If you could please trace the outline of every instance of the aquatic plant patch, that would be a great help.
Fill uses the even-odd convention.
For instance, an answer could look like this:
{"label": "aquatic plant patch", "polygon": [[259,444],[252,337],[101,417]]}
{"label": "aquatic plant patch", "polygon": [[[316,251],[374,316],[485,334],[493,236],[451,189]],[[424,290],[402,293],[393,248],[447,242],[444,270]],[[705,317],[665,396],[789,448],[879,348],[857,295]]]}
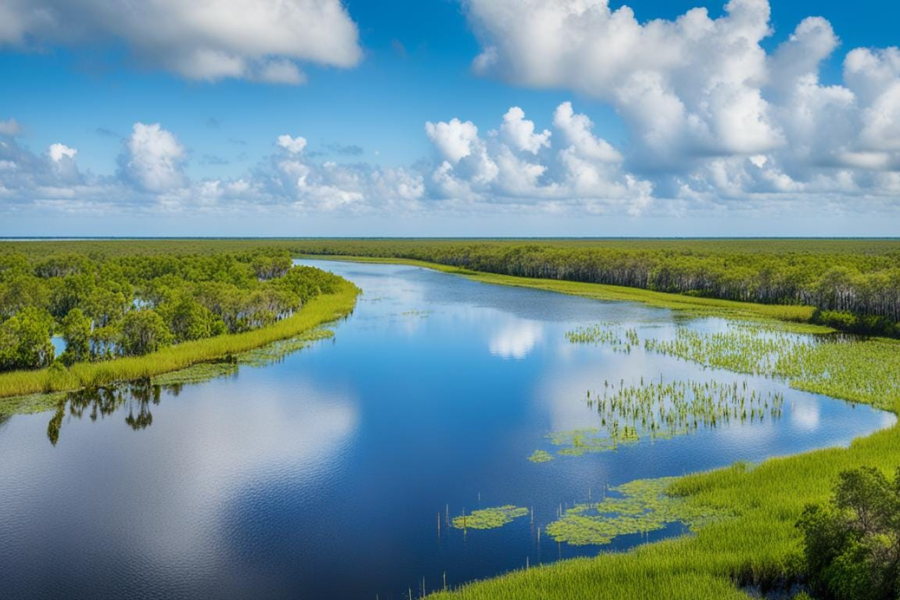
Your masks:
{"label": "aquatic plant patch", "polygon": [[783,413],[784,395],[779,392],[764,393],[750,389],[748,381],[727,383],[712,380],[701,382],[691,380],[667,382],[660,380],[648,382],[642,379],[639,384],[626,384],[623,380],[617,383],[606,381],[600,391],[587,391],[584,402],[599,415],[599,427],[553,432],[547,436],[562,456],[574,456],[615,450],[624,445],[634,444],[644,440],[656,441],[691,434],[701,429],[715,428],[733,423],[755,423],[770,419],[779,419]]}
{"label": "aquatic plant patch", "polygon": [[204,383],[222,377],[233,375],[238,372],[238,365],[234,362],[215,362],[213,363],[202,363],[177,371],[156,376],[150,379],[152,384],[164,387]]}
{"label": "aquatic plant patch", "polygon": [[483,530],[496,529],[504,526],[510,523],[515,519],[525,517],[530,514],[528,508],[517,507],[513,505],[507,505],[505,506],[483,509],[472,511],[469,515],[464,514],[453,518],[452,523],[453,527],[457,529],[472,529]]}
{"label": "aquatic plant patch", "polygon": [[334,338],[334,332],[326,329],[315,329],[294,337],[272,343],[237,355],[235,360],[239,364],[254,367],[262,367],[284,359],[288,355],[308,347],[312,342]]}
{"label": "aquatic plant patch", "polygon": [[681,498],[670,496],[665,492],[675,478],[662,478],[647,480],[638,480],[610,489],[613,494],[596,503],[579,504],[565,511],[561,518],[547,526],[546,531],[554,540],[576,546],[609,544],[616,536],[649,532],[662,529],[672,523],[682,523],[686,526],[695,529],[727,516],[727,512],[693,506]]}
{"label": "aquatic plant patch", "polygon": [[543,450],[536,450],[533,454],[528,457],[528,460],[534,463],[544,463],[552,461],[555,457],[551,454]]}
{"label": "aquatic plant patch", "polygon": [[701,382],[691,380],[667,382],[662,380],[646,382],[642,378],[640,384],[611,383],[606,381],[601,391],[587,392],[586,401],[589,407],[595,408],[608,437],[616,440],[624,432],[626,437],[668,438],[693,432],[701,428],[713,428],[733,422],[757,422],[767,418],[776,419],[782,415],[784,396],[778,392],[764,393],[750,389],[748,381],[727,383],[712,380]]}
{"label": "aquatic plant patch", "polygon": [[719,368],[737,372],[770,377],[776,375],[791,376],[797,373],[797,356],[810,351],[822,342],[815,338],[773,328],[731,321],[724,332],[706,333],[679,326],[674,340],[646,339],[644,346],[647,351],[679,358],[712,368]]}
{"label": "aquatic plant patch", "polygon": [[582,327],[566,332],[566,339],[571,343],[611,347],[615,352],[630,353],[633,348],[641,346],[639,336],[635,328],[627,328],[614,323],[602,323],[587,327]]}
{"label": "aquatic plant patch", "polygon": [[620,446],[639,442],[640,438],[637,431],[626,425],[621,428],[613,427],[605,431],[597,428],[591,428],[554,432],[546,436],[553,445],[559,447],[557,454],[561,456],[577,457],[587,454],[616,450]]}

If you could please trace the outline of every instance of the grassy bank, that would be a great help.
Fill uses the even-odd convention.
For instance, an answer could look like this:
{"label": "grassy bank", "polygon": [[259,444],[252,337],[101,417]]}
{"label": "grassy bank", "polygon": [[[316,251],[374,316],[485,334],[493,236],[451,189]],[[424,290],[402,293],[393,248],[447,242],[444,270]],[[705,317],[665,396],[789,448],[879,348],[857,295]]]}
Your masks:
{"label": "grassy bank", "polygon": [[772,319],[794,323],[805,324],[802,330],[812,333],[826,333],[834,330],[808,323],[816,309],[806,306],[768,305],[698,297],[679,294],[672,294],[619,286],[548,279],[528,278],[473,271],[445,265],[410,259],[339,256],[307,255],[302,257],[312,260],[333,260],[365,263],[396,264],[416,266],[465,277],[471,280],[489,284],[535,289],[585,297],[603,301],[639,302],[655,307],[711,316],[752,319]]}
{"label": "grassy bank", "polygon": [[146,356],[125,358],[95,363],[78,363],[67,369],[53,367],[41,370],[12,372],[0,374],[0,413],[15,412],[16,405],[25,395],[73,390],[150,377],[186,368],[199,363],[212,361],[257,348],[276,341],[292,337],[345,316],[353,310],[360,289],[346,281],[338,293],[319,296],[312,299],[296,314],[271,326],[244,333],[227,335],[171,346]]}

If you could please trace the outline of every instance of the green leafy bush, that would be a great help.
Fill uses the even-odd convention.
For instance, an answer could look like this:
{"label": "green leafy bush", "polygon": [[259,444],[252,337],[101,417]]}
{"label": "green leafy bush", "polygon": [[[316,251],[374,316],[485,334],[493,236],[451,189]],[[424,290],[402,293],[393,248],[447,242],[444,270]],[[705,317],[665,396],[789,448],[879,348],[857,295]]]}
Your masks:
{"label": "green leafy bush", "polygon": [[900,596],[900,469],[891,481],[877,468],[864,467],[840,473],[831,505],[808,505],[798,524],[805,540],[804,555],[811,584],[821,597],[836,600],[894,600]]}

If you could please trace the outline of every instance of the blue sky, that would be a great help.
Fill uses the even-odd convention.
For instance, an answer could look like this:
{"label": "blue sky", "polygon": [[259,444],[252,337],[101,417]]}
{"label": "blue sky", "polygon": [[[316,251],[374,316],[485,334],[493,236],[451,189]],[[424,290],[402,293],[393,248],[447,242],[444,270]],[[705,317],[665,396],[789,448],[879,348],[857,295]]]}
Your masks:
{"label": "blue sky", "polygon": [[[187,15],[164,47],[155,46],[159,31],[173,25],[151,13],[140,22],[147,31],[109,24],[122,3],[109,0],[79,2],[0,0],[13,25],[8,33],[0,26],[0,141],[5,144],[0,167],[0,235],[896,235],[900,161],[900,66],[887,49],[897,45],[900,7],[882,1],[832,2],[743,0],[742,18],[722,1],[638,0],[585,9],[590,0],[407,0],[332,0],[338,13],[324,19],[308,13],[306,0],[295,0],[298,20],[344,44],[324,51],[313,43],[266,44],[266,39],[311,37],[305,29],[262,20],[232,42],[227,23],[195,24],[197,15]],[[195,51],[191,26],[210,38],[210,46],[243,65],[237,74],[198,70],[183,57]],[[661,42],[647,21],[673,20],[698,7],[708,8],[708,18],[695,29],[708,39],[700,45],[674,25]],[[775,59],[801,22],[812,16],[824,17],[841,43],[811,25],[815,34],[780,61]],[[637,110],[632,96],[635,72],[647,72],[666,97]],[[264,82],[266,64],[295,64],[306,82]],[[629,48],[628,24],[611,18],[625,3],[634,10],[634,22],[649,39]],[[71,35],[31,17],[36,7],[58,16],[60,23],[77,22],[85,35]],[[527,16],[562,7],[575,13],[557,29]],[[668,99],[682,105],[684,126],[667,131],[673,119],[659,120]],[[848,53],[858,48],[872,48],[850,81],[844,74]],[[231,12],[240,24],[246,0],[213,0],[220,12]],[[712,48],[729,58],[698,79],[691,74],[705,70]],[[500,127],[511,107],[522,108],[513,124],[524,138]],[[660,62],[659,56],[684,43],[679,65]],[[795,131],[795,115],[821,111],[807,128]],[[277,144],[284,135],[306,140],[298,153]],[[805,59],[823,44],[831,48],[810,67]],[[846,127],[823,137],[820,129],[837,119]],[[138,139],[135,124],[160,125]],[[172,0],[149,0],[165,16]],[[476,61],[498,49],[484,69]],[[761,5],[771,8],[771,19],[758,16]],[[694,89],[709,87],[709,97],[695,97]],[[640,58],[642,45],[658,56]],[[571,116],[556,111],[571,101]],[[757,33],[760,18],[770,31]],[[814,86],[801,76],[816,75]]]}

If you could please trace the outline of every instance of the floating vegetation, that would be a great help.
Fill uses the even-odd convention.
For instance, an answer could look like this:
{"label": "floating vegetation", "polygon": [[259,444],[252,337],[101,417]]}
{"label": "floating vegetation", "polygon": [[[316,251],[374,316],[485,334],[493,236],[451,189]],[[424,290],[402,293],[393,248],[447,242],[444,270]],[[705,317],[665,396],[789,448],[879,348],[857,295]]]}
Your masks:
{"label": "floating vegetation", "polygon": [[54,392],[50,393],[40,393],[4,398],[0,397],[0,416],[10,416],[14,414],[33,414],[53,410],[56,405],[61,401],[65,400],[67,396],[67,392]]}
{"label": "floating vegetation", "polygon": [[220,377],[230,376],[237,373],[240,364],[255,367],[265,366],[281,360],[288,355],[292,353],[308,347],[311,342],[330,338],[334,335],[332,331],[323,329],[317,329],[298,336],[274,342],[259,348],[228,357],[223,360],[207,363],[201,363],[176,371],[162,374],[151,379],[151,384],[165,387],[204,383]]}
{"label": "floating vegetation", "polygon": [[401,313],[401,316],[415,318],[425,318],[434,311],[430,311],[411,310]]}
{"label": "floating vegetation", "polygon": [[464,514],[453,518],[452,523],[453,527],[457,529],[471,529],[484,530],[500,528],[512,522],[514,519],[524,517],[529,515],[529,509],[518,507],[512,505],[476,510],[468,515]]}
{"label": "floating vegetation", "polygon": [[561,448],[556,453],[562,456],[582,456],[586,454],[603,452],[615,450],[621,445],[637,443],[640,439],[636,431],[626,426],[620,429],[615,428],[605,431],[595,428],[556,432],[547,435],[553,445]]}
{"label": "floating vegetation", "polygon": [[634,347],[640,347],[640,340],[636,329],[624,327],[614,323],[602,323],[588,327],[579,327],[566,333],[566,338],[570,343],[583,344],[602,345],[611,347],[615,352],[630,353]]}
{"label": "floating vegetation", "polygon": [[595,503],[578,504],[564,512],[560,519],[546,526],[546,532],[558,542],[563,542],[576,546],[609,544],[616,536],[649,532],[659,530],[672,523],[682,523],[694,530],[710,522],[724,518],[728,513],[689,504],[682,498],[666,495],[666,490],[675,479],[671,478],[634,481],[609,490],[615,494]]}
{"label": "floating vegetation", "polygon": [[275,342],[271,344],[237,355],[236,359],[237,363],[254,367],[265,366],[282,360],[288,355],[305,348],[312,342],[334,337],[334,331],[323,329],[316,329],[288,339]]}
{"label": "floating vegetation", "polygon": [[239,368],[236,362],[215,362],[213,363],[202,363],[177,371],[156,376],[151,379],[152,384],[165,387],[189,384],[205,383],[214,379],[235,374]]}
{"label": "floating vegetation", "polygon": [[543,450],[536,450],[532,455],[528,457],[528,460],[534,463],[544,463],[549,462],[555,459],[553,455]]}

